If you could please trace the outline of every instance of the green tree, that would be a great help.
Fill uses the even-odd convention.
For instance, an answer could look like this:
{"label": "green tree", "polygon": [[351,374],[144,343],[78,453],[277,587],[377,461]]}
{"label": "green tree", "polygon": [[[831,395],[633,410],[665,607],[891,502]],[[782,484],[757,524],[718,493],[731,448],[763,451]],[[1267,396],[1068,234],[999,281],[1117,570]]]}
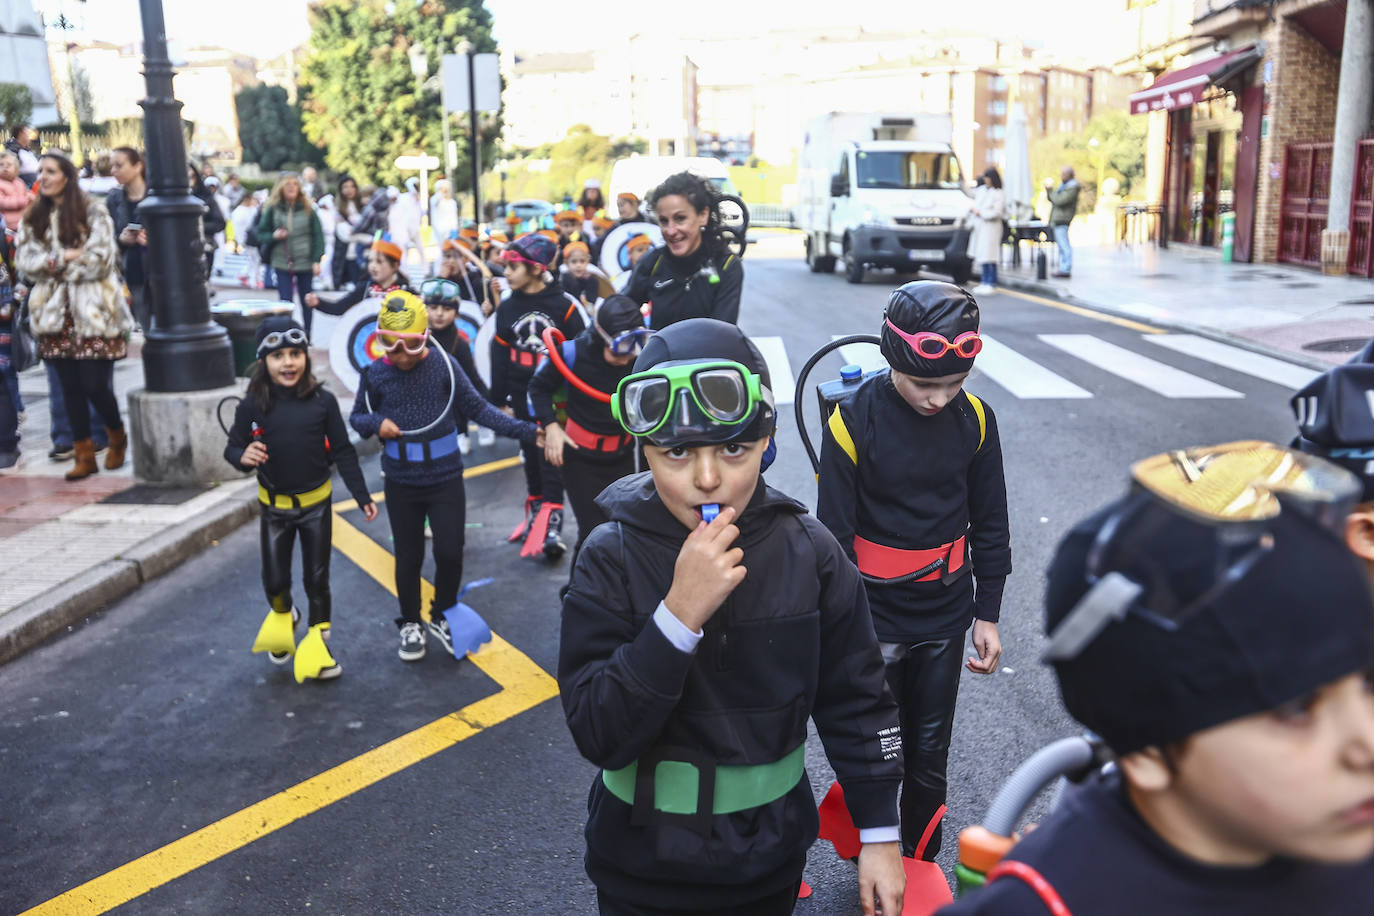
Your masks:
{"label": "green tree", "polygon": [[[1079,199],[1079,212],[1090,211],[1096,203],[1099,172],[1102,180],[1113,176],[1120,182],[1122,196],[1143,193],[1147,119],[1117,111],[1109,111],[1094,117],[1078,134],[1054,134],[1043,137],[1031,143],[1030,160],[1033,181],[1037,187],[1043,178],[1053,178],[1057,184],[1061,166],[1070,165],[1084,190]],[[1091,145],[1094,138],[1098,141],[1096,146]]]}
{"label": "green tree", "polygon": [[31,91],[27,85],[15,83],[0,83],[0,117],[6,130],[20,124],[27,124],[32,115],[33,107]]}
{"label": "green tree", "polygon": [[[306,138],[324,148],[329,168],[381,183],[399,183],[403,176],[392,165],[398,155],[420,153],[441,155],[442,118],[438,88],[423,88],[411,68],[410,49],[417,44],[424,49],[429,76],[438,72],[442,53],[450,53],[466,37],[478,53],[495,52],[490,15],[478,0],[320,0],[310,6],[312,33],[300,80],[306,97],[303,114]],[[460,158],[454,173],[457,190],[469,189],[464,119],[454,118],[452,129]],[[498,116],[482,130],[481,162],[489,166],[495,159],[495,143],[502,125]]]}
{"label": "green tree", "polygon": [[286,90],[280,86],[261,85],[242,89],[234,98],[239,124],[239,137],[245,161],[257,163],[264,169],[271,171],[281,168],[285,163],[298,161],[298,155],[302,142],[299,113],[289,102]]}

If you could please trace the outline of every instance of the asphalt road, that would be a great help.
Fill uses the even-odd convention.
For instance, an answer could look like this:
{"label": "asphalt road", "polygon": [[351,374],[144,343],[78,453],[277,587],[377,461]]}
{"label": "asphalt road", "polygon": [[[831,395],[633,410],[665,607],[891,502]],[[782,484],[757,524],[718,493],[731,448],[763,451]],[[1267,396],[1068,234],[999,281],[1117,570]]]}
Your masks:
{"label": "asphalt road", "polygon": [[[0,670],[0,914],[48,904],[45,912],[210,913],[593,913],[595,895],[580,865],[586,791],[595,774],[571,745],[549,676],[557,668],[558,588],[567,568],[522,560],[505,540],[523,495],[519,469],[507,468],[468,480],[467,578],[496,577],[470,597],[502,641],[483,667],[438,654],[411,665],[397,660],[385,519],[366,525],[357,510],[343,510],[333,561],[334,649],[345,670],[338,682],[298,684],[248,649],[263,613],[256,526],[249,525],[180,568]],[[1074,730],[1059,705],[1051,675],[1038,662],[1044,572],[1057,540],[1072,523],[1123,490],[1129,462],[1171,447],[1244,438],[1289,439],[1288,374],[1177,340],[1184,353],[1133,328],[1006,293],[983,300],[984,331],[1000,344],[968,385],[997,413],[1006,460],[1015,566],[1003,612],[1003,670],[989,677],[964,676],[950,764],[950,813],[942,864],[952,866],[957,828],[975,821],[1007,773],[1033,750]],[[862,287],[806,272],[797,238],[777,235],[749,251],[742,325],[753,337],[779,337],[792,373],[831,335],[876,332],[893,274],[875,274]],[[853,868],[817,845],[805,874],[816,894],[798,905],[798,914],[856,913]],[[816,487],[788,406],[770,483],[811,504]],[[818,798],[833,778],[814,736],[807,757]],[[471,468],[515,453],[510,442],[470,455]],[[820,364],[812,382],[838,374],[837,354]],[[379,491],[377,459],[364,466]]]}

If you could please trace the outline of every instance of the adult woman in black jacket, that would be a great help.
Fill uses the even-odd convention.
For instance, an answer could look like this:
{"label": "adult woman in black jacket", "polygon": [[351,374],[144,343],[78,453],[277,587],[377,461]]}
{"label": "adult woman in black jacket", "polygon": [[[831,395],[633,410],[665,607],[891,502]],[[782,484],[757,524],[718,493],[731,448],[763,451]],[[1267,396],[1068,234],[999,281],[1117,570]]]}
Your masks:
{"label": "adult woman in black jacket", "polygon": [[139,205],[148,193],[144,162],[138,150],[130,147],[118,147],[111,152],[112,173],[120,186],[106,196],[105,202],[113,220],[115,236],[119,249],[121,273],[132,297],[132,312],[137,323],[146,334],[152,323],[151,305],[147,296],[144,260],[147,244],[146,230],[142,228],[138,210]]}
{"label": "adult woman in black jacket", "polygon": [[624,293],[641,305],[651,303],[650,325],[655,331],[687,318],[706,317],[737,324],[744,274],[739,258],[729,251],[721,235],[720,199],[710,182],[688,171],[672,175],[650,193],[649,202],[663,234],[664,244],[648,252],[638,263]]}
{"label": "adult woman in black jacket", "polygon": [[226,223],[225,217],[214,198],[212,191],[207,187],[201,174],[193,163],[187,163],[191,194],[205,204],[206,209],[202,217],[202,224],[205,249],[206,271],[206,280],[210,275],[213,264],[213,256],[216,247],[214,237],[224,231]]}

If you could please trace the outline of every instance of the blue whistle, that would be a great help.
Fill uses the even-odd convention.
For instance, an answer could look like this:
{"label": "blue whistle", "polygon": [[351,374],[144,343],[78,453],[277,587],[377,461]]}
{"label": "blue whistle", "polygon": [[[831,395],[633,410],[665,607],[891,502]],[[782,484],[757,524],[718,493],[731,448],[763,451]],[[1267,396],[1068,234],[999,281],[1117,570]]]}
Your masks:
{"label": "blue whistle", "polygon": [[718,516],[720,508],[718,504],[704,504],[701,508],[701,513],[703,520],[709,524]]}

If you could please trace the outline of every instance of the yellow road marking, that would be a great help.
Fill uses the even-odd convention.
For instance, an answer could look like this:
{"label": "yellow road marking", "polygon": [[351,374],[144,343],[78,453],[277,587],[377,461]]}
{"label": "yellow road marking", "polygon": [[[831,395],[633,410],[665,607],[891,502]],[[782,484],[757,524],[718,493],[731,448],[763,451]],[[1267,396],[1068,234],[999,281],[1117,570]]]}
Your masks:
{"label": "yellow road marking", "polygon": [[999,287],[998,292],[1085,317],[1113,324],[1148,334],[1164,334],[1165,330],[1127,319],[1031,294],[1015,290]]}
{"label": "yellow road marking", "polygon": [[[228,816],[28,910],[20,916],[88,914],[104,913],[374,784],[487,729],[528,710],[558,695],[557,682],[523,653],[494,633],[492,641],[469,659],[503,689],[469,705]],[[336,514],[334,521],[334,545],[394,595],[394,561],[390,553]],[[422,580],[422,597],[427,606],[434,591],[431,584]]]}
{"label": "yellow road marking", "polygon": [[[464,469],[463,477],[465,480],[518,466],[522,463],[521,457],[517,455]],[[349,499],[333,503],[335,513],[340,513],[353,510],[358,508],[355,500]],[[374,501],[378,503],[384,502],[384,493],[379,492],[371,494]]]}

